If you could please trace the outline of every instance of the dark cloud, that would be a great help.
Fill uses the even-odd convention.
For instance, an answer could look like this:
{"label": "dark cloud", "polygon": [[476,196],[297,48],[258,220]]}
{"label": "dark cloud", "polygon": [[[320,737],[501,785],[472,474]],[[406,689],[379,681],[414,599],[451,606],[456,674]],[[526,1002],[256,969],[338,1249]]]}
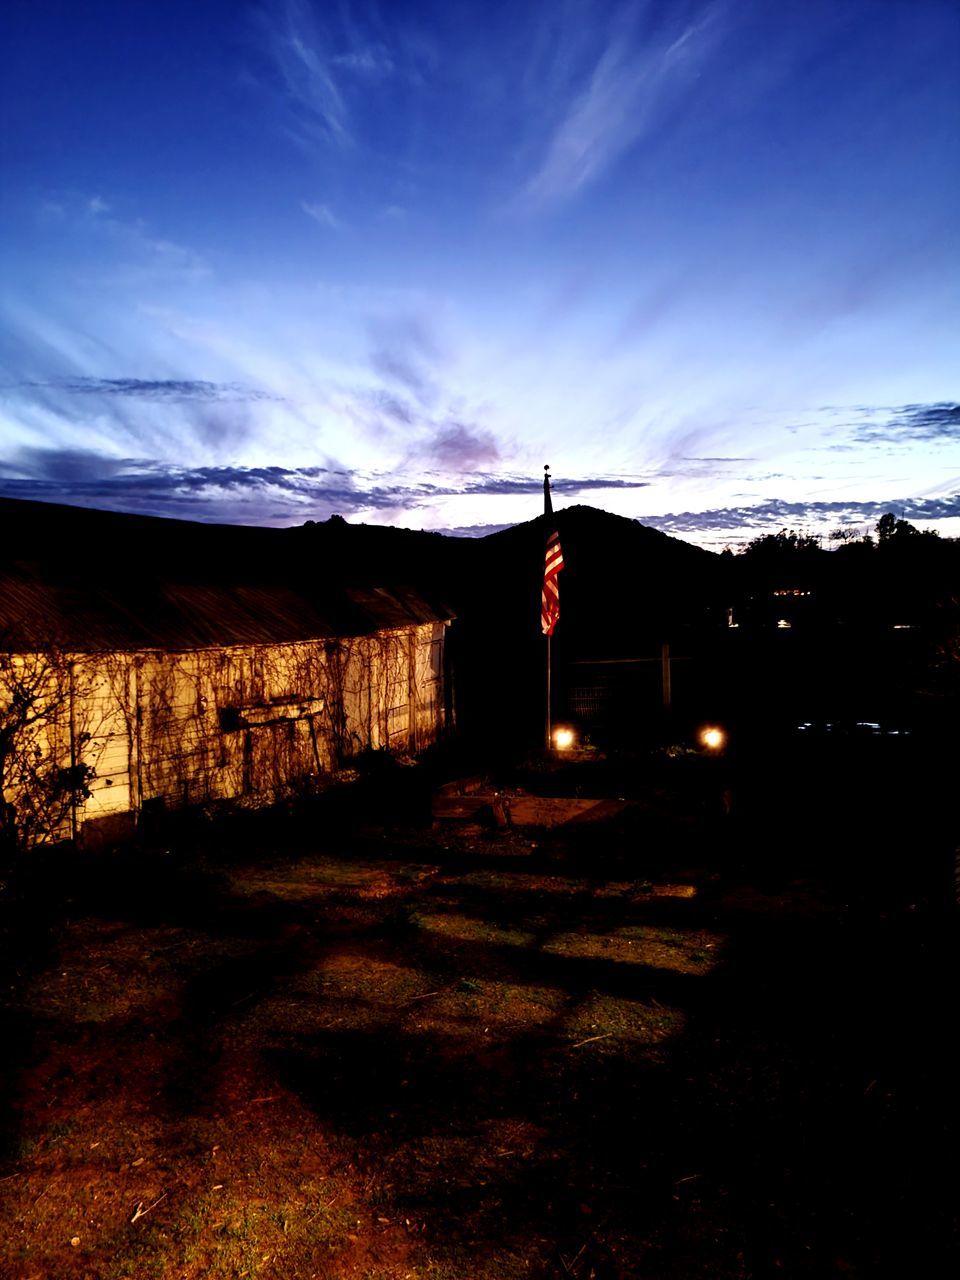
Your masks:
{"label": "dark cloud", "polygon": [[852,438],[859,443],[892,443],[896,444],[949,442],[960,439],[960,404],[951,401],[923,404],[910,404],[894,408],[862,408],[858,411],[866,419],[853,425]]}
{"label": "dark cloud", "polygon": [[417,490],[377,483],[360,486],[352,472],[340,468],[316,466],[296,469],[283,467],[216,467],[178,468],[156,461],[135,459],[115,460],[92,453],[36,449],[21,451],[13,462],[0,465],[0,496],[51,501],[143,514],[173,516],[204,521],[260,523],[279,520],[289,524],[307,518],[325,518],[328,514],[392,509],[400,503],[416,506]]}
{"label": "dark cloud", "polygon": [[494,533],[500,532],[513,526],[508,523],[495,523],[478,525],[445,527],[434,531],[448,536],[474,538],[481,538]]}
{"label": "dark cloud", "polygon": [[[280,466],[246,467],[229,466],[177,467],[151,459],[111,458],[83,450],[23,449],[11,460],[0,464],[0,496],[27,498],[139,513],[208,521],[259,524],[293,524],[337,514],[397,513],[398,519],[443,498],[462,496],[539,496],[543,485],[539,477],[487,475],[446,483],[440,474],[417,483],[358,473],[333,463],[296,468]],[[951,496],[890,501],[789,501],[780,499],[700,511],[638,516],[641,522],[673,535],[727,540],[733,531],[772,532],[780,528],[874,524],[887,510],[900,518],[918,522],[960,517],[960,493]],[[644,488],[646,480],[601,476],[553,480],[554,496],[571,496],[606,490],[620,491]],[[447,530],[465,536],[482,536],[504,526],[490,524]]]}
{"label": "dark cloud", "polygon": [[494,435],[487,430],[474,428],[461,423],[451,422],[439,428],[426,444],[424,454],[437,465],[447,471],[467,470],[482,464],[494,463],[499,460],[500,451]]}
{"label": "dark cloud", "polygon": [[405,400],[382,389],[377,389],[372,391],[361,393],[363,399],[379,413],[397,423],[406,426],[414,425],[419,419],[419,415]]}
{"label": "dark cloud", "polygon": [[0,462],[0,483],[4,482],[3,472],[8,473],[6,478],[31,482],[67,484],[94,482],[119,474],[134,464],[132,460],[107,458],[93,451],[65,449],[22,448],[12,462]]}
{"label": "dark cloud", "polygon": [[919,440],[953,439],[960,437],[960,404],[953,402],[940,402],[940,403],[903,406],[893,421],[903,434]]}
{"label": "dark cloud", "polygon": [[[540,478],[492,476],[476,477],[464,482],[444,483],[433,479],[420,483],[393,482],[332,465],[295,468],[279,466],[257,467],[213,466],[185,468],[150,459],[108,458],[91,451],[23,448],[12,460],[0,464],[0,496],[52,501],[145,514],[174,516],[209,521],[258,523],[323,518],[335,512],[346,515],[374,511],[412,512],[439,498],[467,495],[493,496],[541,493]],[[592,490],[639,488],[645,482],[602,477],[554,481],[555,494],[576,494]]]}
{"label": "dark cloud", "polygon": [[699,512],[685,512],[639,516],[640,521],[667,533],[680,535],[713,532],[723,535],[726,531],[746,529],[761,532],[773,531],[785,527],[814,527],[828,522],[835,525],[875,523],[885,512],[892,511],[900,518],[910,520],[933,520],[960,517],[960,494],[941,498],[851,502],[847,501],[808,502],[773,499],[759,504],[720,508]]}
{"label": "dark cloud", "polygon": [[[492,476],[484,479],[470,482],[456,491],[463,494],[522,495],[542,492],[542,479],[533,479],[526,477]],[[580,479],[551,479],[551,489],[554,494],[574,495],[595,490],[620,489],[636,489],[648,486],[648,481],[632,478],[588,477]]]}
{"label": "dark cloud", "polygon": [[22,383],[27,387],[44,387],[81,395],[134,397],[148,400],[169,401],[197,400],[201,401],[232,402],[277,401],[282,398],[262,390],[231,383],[219,383],[202,380],[168,379],[108,378],[83,376],[42,383]]}

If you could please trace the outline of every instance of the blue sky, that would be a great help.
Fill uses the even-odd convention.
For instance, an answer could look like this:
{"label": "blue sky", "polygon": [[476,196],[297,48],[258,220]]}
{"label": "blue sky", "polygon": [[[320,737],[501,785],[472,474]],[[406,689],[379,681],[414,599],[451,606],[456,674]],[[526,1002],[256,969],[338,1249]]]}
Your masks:
{"label": "blue sky", "polygon": [[960,535],[957,231],[960,21],[954,0],[682,0],[408,4],[242,0],[40,0],[7,7],[0,36],[2,327],[0,342],[0,494],[192,518],[283,525],[340,513],[351,520],[473,532],[537,515],[543,463],[552,464],[557,506],[586,501],[714,548],[787,525],[815,531],[871,525],[888,508],[922,526]]}

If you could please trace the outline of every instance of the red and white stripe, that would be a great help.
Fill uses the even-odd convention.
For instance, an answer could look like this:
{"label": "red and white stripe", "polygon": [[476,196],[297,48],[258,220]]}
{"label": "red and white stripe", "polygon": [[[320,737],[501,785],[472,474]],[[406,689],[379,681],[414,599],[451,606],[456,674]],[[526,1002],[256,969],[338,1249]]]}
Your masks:
{"label": "red and white stripe", "polygon": [[542,591],[541,623],[543,633],[548,636],[552,635],[560,615],[558,575],[564,564],[558,533],[554,532],[548,538],[546,548],[544,577]]}

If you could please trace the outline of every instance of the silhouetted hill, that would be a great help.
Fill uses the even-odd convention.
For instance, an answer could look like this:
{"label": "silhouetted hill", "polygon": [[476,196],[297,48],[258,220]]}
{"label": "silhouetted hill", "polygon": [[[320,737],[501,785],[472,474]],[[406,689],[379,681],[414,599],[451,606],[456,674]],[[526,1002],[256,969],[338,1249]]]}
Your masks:
{"label": "silhouetted hill", "polygon": [[176,565],[185,568],[198,567],[205,570],[248,558],[254,563],[266,556],[272,530],[249,527],[210,524],[77,507],[68,505],[0,498],[0,563],[43,563],[47,568],[60,564],[66,572],[73,567],[79,572],[108,570],[112,562],[125,566],[133,560],[149,570]]}
{"label": "silhouetted hill", "polygon": [[349,556],[344,548],[304,546],[285,535],[293,531],[202,524],[23,502],[0,502],[0,642],[19,649],[57,645],[83,651],[202,648],[219,645],[258,644],[360,634],[452,617],[417,558],[412,563],[426,583],[422,590],[385,572],[375,557]]}
{"label": "silhouetted hill", "polygon": [[560,576],[561,617],[555,634],[567,652],[587,657],[590,650],[606,655],[630,653],[651,637],[665,638],[665,631],[706,620],[722,600],[720,557],[629,519],[580,504],[495,533],[482,540],[484,577],[476,593],[485,604],[499,600],[535,639],[539,632],[540,586],[542,580],[546,537],[555,529],[559,534],[565,566]]}
{"label": "silhouetted hill", "polygon": [[559,534],[565,566],[559,577],[560,617],[551,643],[557,707],[562,706],[561,684],[575,661],[646,658],[660,653],[661,643],[720,616],[722,564],[720,557],[652,530],[636,521],[585,506],[573,506],[482,538],[481,563],[466,592],[452,598],[459,620],[450,640],[461,676],[458,700],[463,728],[494,739],[504,735],[535,742],[542,732],[547,645],[541,630],[540,603],[546,541],[554,528]]}
{"label": "silhouetted hill", "polygon": [[304,573],[322,572],[342,581],[355,580],[370,583],[418,582],[431,585],[444,593],[455,592],[467,573],[480,559],[479,540],[387,526],[352,524],[335,516],[324,522],[308,522],[302,526],[277,531],[279,552]]}
{"label": "silhouetted hill", "polygon": [[717,557],[624,518],[582,505],[560,511],[546,523],[542,517],[478,540],[384,526],[350,524],[338,517],[285,529],[210,524],[3,498],[0,502],[0,566],[82,588],[85,582],[118,589],[136,582],[141,590],[153,581],[231,585],[306,584],[377,585],[414,584],[444,596],[464,617],[479,618],[494,610],[501,625],[539,627],[539,597],[546,535],[554,526],[560,531],[567,567],[561,580],[564,631],[572,631],[589,612],[594,627],[609,622],[612,630],[669,606],[696,613],[704,590],[709,589]]}
{"label": "silhouetted hill", "polygon": [[459,554],[450,544],[462,541],[435,534],[383,527],[350,525],[338,519],[286,529],[203,523],[12,499],[0,499],[0,566],[35,566],[37,572],[67,576],[80,581],[91,576],[120,582],[131,573],[141,577],[218,584],[283,583],[289,585],[305,578],[345,584],[386,585],[421,574],[440,581],[446,564]]}

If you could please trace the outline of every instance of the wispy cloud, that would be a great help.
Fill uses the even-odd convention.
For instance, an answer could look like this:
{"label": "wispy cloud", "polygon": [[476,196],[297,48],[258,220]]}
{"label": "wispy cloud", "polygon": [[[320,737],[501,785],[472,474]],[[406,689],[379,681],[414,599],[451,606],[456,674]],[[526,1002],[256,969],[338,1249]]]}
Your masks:
{"label": "wispy cloud", "polygon": [[[468,480],[440,481],[427,476],[419,480],[358,471],[336,464],[304,467],[178,466],[154,459],[109,457],[92,450],[25,448],[0,465],[0,495],[199,520],[271,523],[323,518],[335,513],[351,515],[423,511],[440,500],[462,496],[505,496],[539,494],[540,480],[500,474],[475,475]],[[555,481],[556,494],[574,495],[595,490],[640,488],[645,481],[597,476]]]}
{"label": "wispy cloud", "polygon": [[353,471],[336,467],[241,467],[217,466],[185,468],[150,459],[114,459],[84,450],[24,449],[12,461],[0,464],[0,495],[204,521],[248,523],[290,523],[309,518],[326,518],[329,514],[386,511],[395,508],[405,491],[402,487],[381,482],[358,487]]}
{"label": "wispy cloud", "polygon": [[423,406],[435,404],[441,392],[439,375],[444,365],[449,362],[449,354],[439,336],[435,325],[418,316],[398,313],[371,319],[368,326],[373,345],[369,360],[373,372],[389,384],[411,394]]}
{"label": "wispy cloud", "polygon": [[358,417],[364,418],[363,408],[369,406],[377,415],[381,415],[393,423],[404,426],[411,426],[420,421],[420,415],[406,400],[383,389],[376,388],[372,390],[362,390],[354,393],[354,399],[360,411]]}
{"label": "wispy cloud", "polygon": [[345,8],[336,16],[327,5],[314,7],[305,0],[284,0],[256,11],[259,30],[266,37],[265,48],[288,115],[288,128],[301,142],[333,144],[340,147],[352,147],[357,141],[357,113],[350,108],[351,89],[361,82],[367,92],[371,81],[390,77],[395,69],[395,54],[383,41],[369,37],[369,28],[379,26],[373,9],[355,22]]}
{"label": "wispy cloud", "polygon": [[458,472],[474,469],[481,465],[490,465],[500,460],[500,448],[492,432],[457,422],[449,422],[440,426],[429,438],[423,451],[427,458],[445,471]]}
{"label": "wispy cloud", "polygon": [[183,401],[188,400],[232,402],[278,401],[282,398],[267,391],[231,383],[217,383],[203,380],[169,379],[108,378],[85,376],[42,382],[27,382],[19,385],[34,388],[53,388],[73,394],[96,396],[118,396],[160,401]]}
{"label": "wispy cloud", "polygon": [[[599,476],[588,476],[579,478],[561,479],[551,479],[552,493],[571,496],[594,491],[611,490],[630,490],[648,487],[648,479]],[[521,476],[495,475],[484,479],[470,482],[458,491],[466,494],[509,495],[527,495],[542,492],[542,480]]]}
{"label": "wispy cloud", "polygon": [[907,520],[932,521],[960,517],[960,494],[945,497],[855,501],[794,501],[772,499],[753,505],[733,506],[703,510],[639,516],[640,521],[667,533],[681,535],[715,533],[725,539],[732,530],[770,532],[787,526],[814,529],[827,525],[858,525],[875,523],[888,510]]}
{"label": "wispy cloud", "polygon": [[335,56],[331,60],[332,64],[363,76],[379,76],[392,74],[395,66],[394,58],[389,50],[381,43],[373,43],[350,49],[346,52]]}
{"label": "wispy cloud", "polygon": [[111,197],[109,201],[99,193],[89,194],[73,189],[57,191],[40,202],[39,211],[42,217],[53,222],[61,232],[68,232],[84,239],[87,251],[96,245],[102,253],[106,249],[115,261],[109,269],[111,283],[115,283],[118,274],[130,280],[166,278],[177,283],[195,283],[212,279],[210,262],[196,249],[160,233],[152,221],[133,212],[127,202]]}
{"label": "wispy cloud", "polygon": [[[105,376],[87,369],[115,365],[128,358],[100,339],[55,325],[39,329],[21,325],[15,316],[0,353],[0,410],[5,448],[0,453],[8,460],[17,446],[56,441],[63,450],[91,447],[109,456],[170,456],[182,462],[215,461],[225,452],[232,457],[272,421],[295,418],[297,409],[276,392],[239,381],[171,377],[151,378]],[[150,363],[170,364],[166,357]]]}
{"label": "wispy cloud", "polygon": [[312,203],[305,201],[301,201],[301,210],[320,225],[329,229],[338,231],[343,229],[344,224],[334,213],[329,204],[319,203]]}
{"label": "wispy cloud", "polygon": [[[868,420],[854,427],[853,439],[861,443],[909,443],[913,442],[946,443],[960,441],[960,404],[950,401],[927,404],[910,404],[887,410],[865,410]],[[885,415],[879,422],[875,416]]]}
{"label": "wispy cloud", "polygon": [[281,4],[259,12],[260,24],[267,37],[267,49],[291,115],[293,129],[306,139],[315,142],[320,140],[349,146],[353,139],[347,104],[338,84],[332,65],[333,51],[329,48],[328,39],[312,8],[301,0],[285,0]]}
{"label": "wispy cloud", "polygon": [[599,178],[620,156],[650,132],[663,115],[694,82],[703,65],[716,47],[718,33],[717,10],[713,5],[684,25],[674,25],[659,33],[641,32],[621,13],[617,13],[605,46],[560,108],[560,112],[537,167],[525,183],[519,199],[519,207],[534,210],[566,199]]}
{"label": "wispy cloud", "polygon": [[121,248],[128,259],[128,272],[194,282],[212,277],[210,265],[202,254],[193,248],[156,233],[146,219],[139,217],[123,219],[87,207],[93,215],[90,225],[99,233],[110,237]]}

